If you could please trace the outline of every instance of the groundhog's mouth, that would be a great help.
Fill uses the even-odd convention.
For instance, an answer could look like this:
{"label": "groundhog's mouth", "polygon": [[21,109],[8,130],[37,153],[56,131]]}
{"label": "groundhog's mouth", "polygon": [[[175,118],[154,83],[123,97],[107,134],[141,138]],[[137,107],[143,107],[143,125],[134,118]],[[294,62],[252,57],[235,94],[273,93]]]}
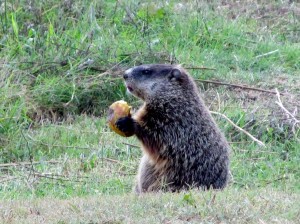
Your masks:
{"label": "groundhog's mouth", "polygon": [[130,93],[131,91],[132,93],[133,89],[131,86],[127,85],[127,88]]}

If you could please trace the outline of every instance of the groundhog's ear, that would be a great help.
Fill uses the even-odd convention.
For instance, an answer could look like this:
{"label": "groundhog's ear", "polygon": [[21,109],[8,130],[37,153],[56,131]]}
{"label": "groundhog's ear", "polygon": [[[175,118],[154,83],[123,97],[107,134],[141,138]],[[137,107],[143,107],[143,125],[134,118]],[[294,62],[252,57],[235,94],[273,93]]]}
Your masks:
{"label": "groundhog's ear", "polygon": [[172,70],[169,75],[168,78],[173,81],[178,80],[180,79],[182,75],[180,70],[175,68],[175,69]]}

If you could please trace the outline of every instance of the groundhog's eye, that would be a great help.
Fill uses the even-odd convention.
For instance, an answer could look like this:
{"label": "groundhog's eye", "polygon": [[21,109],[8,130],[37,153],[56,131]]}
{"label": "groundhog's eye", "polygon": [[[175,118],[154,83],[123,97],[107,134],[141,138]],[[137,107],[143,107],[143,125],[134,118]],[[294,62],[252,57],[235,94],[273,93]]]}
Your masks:
{"label": "groundhog's eye", "polygon": [[150,74],[151,72],[152,71],[148,69],[144,69],[143,71],[142,69],[142,73],[146,75]]}

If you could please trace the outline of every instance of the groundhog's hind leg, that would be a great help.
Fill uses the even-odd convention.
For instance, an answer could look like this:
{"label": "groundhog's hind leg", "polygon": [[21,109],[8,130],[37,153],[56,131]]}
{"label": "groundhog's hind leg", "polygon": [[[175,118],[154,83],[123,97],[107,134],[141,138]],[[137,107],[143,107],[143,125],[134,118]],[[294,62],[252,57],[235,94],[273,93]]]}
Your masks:
{"label": "groundhog's hind leg", "polygon": [[158,176],[155,171],[154,167],[150,164],[149,159],[146,155],[144,155],[141,160],[137,177],[137,183],[134,190],[135,190],[135,193],[139,194],[145,192],[154,191],[159,189],[159,183]]}

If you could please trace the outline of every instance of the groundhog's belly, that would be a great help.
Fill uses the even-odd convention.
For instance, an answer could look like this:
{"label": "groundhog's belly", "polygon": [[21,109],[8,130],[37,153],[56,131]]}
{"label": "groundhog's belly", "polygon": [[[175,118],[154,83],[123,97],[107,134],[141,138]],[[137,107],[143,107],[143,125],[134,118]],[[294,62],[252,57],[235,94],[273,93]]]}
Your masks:
{"label": "groundhog's belly", "polygon": [[221,167],[219,163],[223,160],[226,160],[226,156],[211,157],[209,161],[199,154],[199,157],[195,156],[196,158],[179,157],[158,160],[154,161],[154,166],[161,179],[166,185],[170,189],[186,189],[192,187],[203,187],[207,189],[211,187],[216,188],[221,188],[225,187],[228,177],[228,167],[223,165],[227,163],[225,161]]}

